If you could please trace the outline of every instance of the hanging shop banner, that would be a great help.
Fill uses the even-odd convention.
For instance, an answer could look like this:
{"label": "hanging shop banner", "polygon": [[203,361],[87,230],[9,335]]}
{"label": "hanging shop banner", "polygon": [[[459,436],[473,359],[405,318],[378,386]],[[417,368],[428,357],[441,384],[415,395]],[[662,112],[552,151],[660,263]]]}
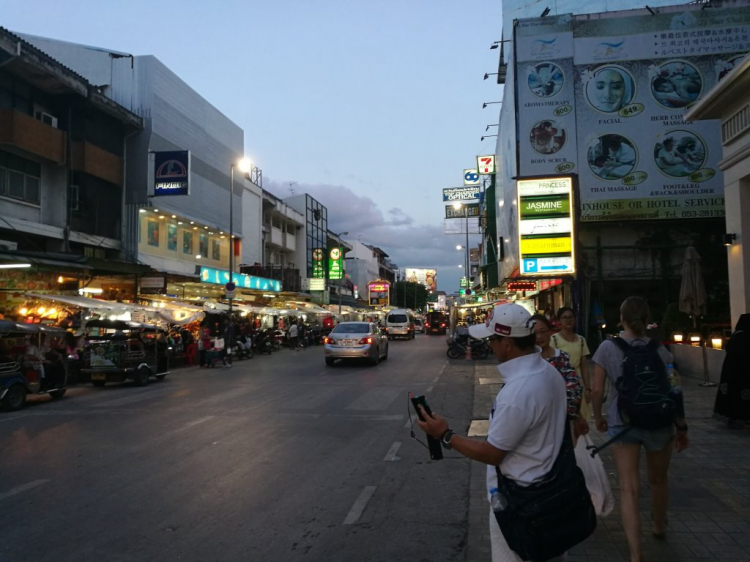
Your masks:
{"label": "hanging shop banner", "polygon": [[477,186],[466,187],[448,188],[443,189],[443,201],[449,201],[453,202],[479,199],[480,195],[480,188],[477,184]]}
{"label": "hanging shop banner", "polygon": [[480,207],[478,203],[466,204],[457,209],[451,205],[445,205],[445,219],[451,219],[466,218],[468,211],[468,217],[478,217],[480,214]]}
{"label": "hanging shop banner", "polygon": [[437,273],[435,269],[430,269],[410,268],[405,268],[404,281],[411,283],[418,283],[424,285],[429,290],[437,290],[437,284],[436,279]]}
{"label": "hanging shop banner", "polygon": [[723,178],[719,165],[722,155],[721,128],[717,120],[684,121],[685,110],[698,102],[750,52],[750,10],[742,6],[703,10],[701,3],[676,11],[591,19],[581,17],[520,19],[516,29],[519,131],[519,176],[579,173],[580,221],[650,220],[725,217]]}
{"label": "hanging shop banner", "polygon": [[238,273],[233,273],[230,280],[229,271],[203,266],[200,269],[200,278],[201,282],[220,285],[225,285],[231,281],[234,283],[237,289],[254,289],[272,292],[282,292],[282,286],[281,281],[244,274]]}
{"label": "hanging shop banner", "polygon": [[341,247],[335,247],[333,248],[329,248],[328,255],[329,256],[328,263],[328,278],[334,280],[339,280],[343,278],[343,253]]}
{"label": "hanging shop banner", "polygon": [[189,151],[168,151],[164,152],[154,152],[154,196],[189,195],[189,188],[190,166],[191,159]]}
{"label": "hanging shop banner", "polygon": [[496,173],[496,169],[495,164],[496,160],[494,155],[485,155],[483,156],[477,156],[477,169],[480,174],[485,175],[491,175]]}
{"label": "hanging shop banner", "polygon": [[463,180],[464,186],[479,186],[479,175],[476,169],[463,169]]}
{"label": "hanging shop banner", "polygon": [[377,280],[368,283],[369,302],[370,306],[388,306],[389,304],[390,283],[383,280]]}
{"label": "hanging shop banner", "polygon": [[571,177],[558,177],[537,179],[519,179],[517,183],[519,200],[518,209],[520,260],[520,275],[547,276],[563,273],[568,274],[575,274],[573,212],[572,196],[573,188],[573,181]]}
{"label": "hanging shop banner", "polygon": [[325,278],[325,250],[322,248],[312,248],[312,278],[317,279],[321,279]]}

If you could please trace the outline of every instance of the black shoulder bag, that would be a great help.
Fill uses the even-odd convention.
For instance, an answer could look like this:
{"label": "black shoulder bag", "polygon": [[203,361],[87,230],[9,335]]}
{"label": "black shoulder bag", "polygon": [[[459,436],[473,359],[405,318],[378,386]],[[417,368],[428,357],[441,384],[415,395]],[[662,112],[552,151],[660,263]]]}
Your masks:
{"label": "black shoulder bag", "polygon": [[597,518],[582,472],[576,463],[570,430],[566,422],[561,449],[550,471],[542,481],[528,486],[520,486],[514,481],[503,476],[497,466],[498,490],[507,500],[507,508],[494,513],[503,535],[510,548],[526,561],[542,562],[561,555],[590,536],[596,528]]}

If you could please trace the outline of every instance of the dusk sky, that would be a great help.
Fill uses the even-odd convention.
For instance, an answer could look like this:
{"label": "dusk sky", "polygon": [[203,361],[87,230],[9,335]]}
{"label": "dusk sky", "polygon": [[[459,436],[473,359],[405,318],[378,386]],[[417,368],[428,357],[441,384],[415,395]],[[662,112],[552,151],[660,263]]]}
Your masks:
{"label": "dusk sky", "polygon": [[496,126],[485,132],[486,125],[497,124],[500,104],[482,109],[482,102],[501,100],[502,90],[493,79],[483,80],[484,73],[497,72],[498,51],[488,49],[501,35],[501,1],[387,0],[376,2],[332,0],[248,1],[145,0],[109,1],[11,0],[4,2],[0,25],[11,30],[141,55],[155,55],[201,95],[245,130],[245,152],[263,171],[263,187],[282,198],[307,191],[329,208],[329,229],[381,247],[398,266],[437,267],[439,290],[457,291],[464,255],[455,248],[465,237],[443,235],[442,188],[461,186],[463,168],[474,168],[476,155],[494,153],[494,137],[480,143],[480,136],[496,133]]}

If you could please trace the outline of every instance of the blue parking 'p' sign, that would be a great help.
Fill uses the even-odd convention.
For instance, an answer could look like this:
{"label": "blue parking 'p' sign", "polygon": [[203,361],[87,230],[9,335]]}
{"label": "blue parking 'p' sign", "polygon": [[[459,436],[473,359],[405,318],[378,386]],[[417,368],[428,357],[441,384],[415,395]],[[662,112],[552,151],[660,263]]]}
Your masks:
{"label": "blue parking 'p' sign", "polygon": [[463,178],[464,185],[475,185],[479,183],[479,175],[477,169],[464,169]]}

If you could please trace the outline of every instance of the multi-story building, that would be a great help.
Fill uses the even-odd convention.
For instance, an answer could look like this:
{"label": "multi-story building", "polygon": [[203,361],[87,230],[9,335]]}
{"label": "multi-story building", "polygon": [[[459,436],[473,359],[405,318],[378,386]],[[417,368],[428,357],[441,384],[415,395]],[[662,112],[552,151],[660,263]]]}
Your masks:
{"label": "multi-story building", "polygon": [[[680,271],[687,246],[695,246],[702,257],[706,277],[715,281],[709,289],[708,322],[723,323],[728,317],[725,257],[719,251],[724,231],[724,197],[720,165],[719,124],[715,121],[695,123],[684,120],[685,108],[699,100],[750,47],[745,29],[750,20],[747,0],[721,2],[704,11],[701,5],[666,2],[635,10],[581,14],[587,3],[558,1],[555,13],[527,13],[540,8],[528,2],[504,4],[504,30],[498,81],[504,85],[496,151],[498,166],[492,206],[495,212],[496,248],[487,243],[485,263],[492,263],[490,248],[496,252],[499,285],[515,278],[540,279],[534,298],[539,309],[553,310],[563,304],[573,304],[578,309],[580,330],[601,322],[615,327],[619,302],[631,293],[643,295],[652,303],[654,319],[659,322],[679,295]],[[542,206],[519,199],[518,180],[540,177],[572,179],[572,204],[566,217],[539,214],[540,223],[527,222]],[[596,9],[642,7],[633,2],[597,3]],[[566,202],[556,194],[546,204],[564,207]],[[537,17],[512,21],[523,14]]]}
{"label": "multi-story building", "polygon": [[124,227],[123,204],[126,194],[126,168],[127,140],[144,129],[144,120],[129,109],[104,95],[99,86],[17,35],[0,27],[0,262],[5,262],[0,278],[6,307],[12,299],[22,298],[22,291],[55,292],[65,289],[75,292],[81,283],[102,276],[112,276],[112,289],[118,297],[132,296],[137,268],[124,263],[121,257],[128,255],[123,235]]}
{"label": "multi-story building", "polygon": [[[236,272],[240,263],[254,263],[262,260],[262,239],[260,234],[262,206],[261,176],[256,167],[249,176],[241,172],[239,164],[244,152],[243,130],[195,91],[154,56],[139,56],[33,36],[23,36],[26,40],[56,57],[92,82],[104,96],[143,117],[143,128],[128,137],[125,147],[127,158],[124,174],[125,202],[123,249],[126,254],[166,275],[168,283],[181,284],[199,281],[198,272],[201,267],[223,270],[228,269],[231,251]],[[189,151],[189,194],[159,196],[154,191],[154,154],[162,151]]]}

